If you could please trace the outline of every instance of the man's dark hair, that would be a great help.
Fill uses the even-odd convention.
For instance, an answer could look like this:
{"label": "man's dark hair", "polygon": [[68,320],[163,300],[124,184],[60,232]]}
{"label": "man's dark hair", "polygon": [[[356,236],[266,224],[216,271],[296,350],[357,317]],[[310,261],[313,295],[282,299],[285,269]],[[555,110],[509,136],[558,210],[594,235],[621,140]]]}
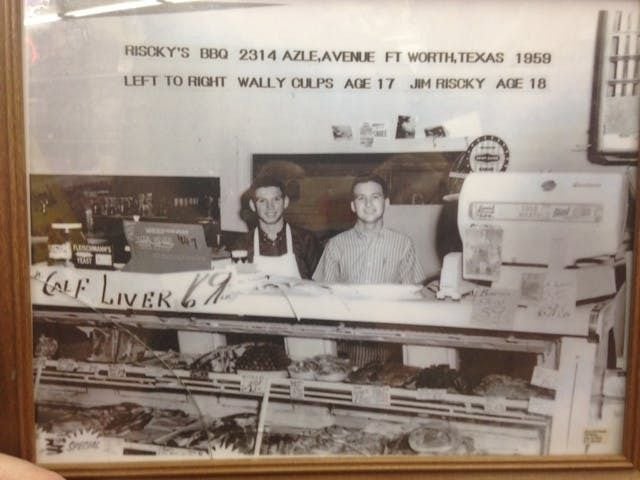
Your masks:
{"label": "man's dark hair", "polygon": [[282,194],[286,195],[285,187],[282,181],[278,178],[274,176],[262,176],[255,178],[249,190],[249,197],[255,201],[255,193],[258,188],[271,187],[275,187],[279,188]]}
{"label": "man's dark hair", "polygon": [[373,182],[379,184],[381,187],[385,198],[388,198],[388,188],[385,180],[381,177],[375,174],[368,174],[364,175],[359,175],[355,177],[352,183],[351,188],[351,193],[353,197],[356,185],[363,183]]}

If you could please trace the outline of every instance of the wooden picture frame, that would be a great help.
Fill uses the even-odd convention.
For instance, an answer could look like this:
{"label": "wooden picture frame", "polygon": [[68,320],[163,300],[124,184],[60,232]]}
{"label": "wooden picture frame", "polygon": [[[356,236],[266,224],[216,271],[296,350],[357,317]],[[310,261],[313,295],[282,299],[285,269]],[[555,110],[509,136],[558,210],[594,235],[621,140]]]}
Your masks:
{"label": "wooden picture frame", "polygon": [[[52,467],[67,478],[229,478],[288,477],[319,478],[478,478],[564,478],[569,479],[640,478],[640,330],[638,326],[637,298],[640,294],[639,277],[640,261],[635,257],[633,322],[629,338],[629,356],[623,454],[603,456],[547,456],[539,458],[483,457],[408,458],[404,457],[368,458],[313,458],[201,461],[80,464],[57,464]],[[32,387],[32,341],[31,306],[29,290],[28,203],[25,143],[22,23],[22,9],[17,2],[7,1],[0,3],[0,33],[1,37],[0,62],[3,66],[0,87],[0,164],[3,174],[0,179],[0,324],[2,333],[0,345],[0,451],[34,460],[34,407]],[[635,242],[639,240],[640,204],[636,202]]]}

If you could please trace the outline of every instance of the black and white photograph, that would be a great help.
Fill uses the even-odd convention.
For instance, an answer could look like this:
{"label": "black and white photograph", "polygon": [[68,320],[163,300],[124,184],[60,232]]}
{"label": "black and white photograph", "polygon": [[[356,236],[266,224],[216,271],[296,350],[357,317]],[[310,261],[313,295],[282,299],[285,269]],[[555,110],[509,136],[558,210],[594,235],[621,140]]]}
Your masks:
{"label": "black and white photograph", "polygon": [[637,1],[349,1],[345,2],[109,1],[25,1],[25,68],[34,362],[33,374],[37,460],[46,464],[293,456],[406,457],[616,455],[622,452],[630,342],[637,165],[640,117],[640,6]]}
{"label": "black and white photograph", "polygon": [[415,137],[415,131],[416,127],[414,118],[409,115],[399,115],[397,121],[396,134],[395,139],[411,139]]}

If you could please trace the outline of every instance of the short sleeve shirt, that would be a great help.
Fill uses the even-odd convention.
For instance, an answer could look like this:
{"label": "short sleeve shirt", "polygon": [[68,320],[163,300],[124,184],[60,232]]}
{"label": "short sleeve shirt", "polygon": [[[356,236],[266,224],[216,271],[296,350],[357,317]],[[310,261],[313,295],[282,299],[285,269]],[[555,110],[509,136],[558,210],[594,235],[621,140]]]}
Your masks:
{"label": "short sleeve shirt", "polygon": [[330,283],[382,284],[386,283],[413,284],[422,282],[425,276],[422,268],[417,259],[414,247],[410,238],[403,234],[383,227],[375,232],[363,232],[357,226],[332,238],[328,243],[313,276],[313,280]]}

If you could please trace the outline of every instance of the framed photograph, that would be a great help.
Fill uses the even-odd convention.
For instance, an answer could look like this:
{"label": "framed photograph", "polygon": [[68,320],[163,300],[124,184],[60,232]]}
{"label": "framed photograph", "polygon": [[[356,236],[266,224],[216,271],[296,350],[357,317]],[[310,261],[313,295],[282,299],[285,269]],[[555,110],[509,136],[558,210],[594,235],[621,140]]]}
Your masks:
{"label": "framed photograph", "polygon": [[637,162],[640,127],[640,4],[637,0],[440,2],[159,0],[28,0],[0,5],[4,45],[0,57],[6,68],[0,103],[6,115],[1,125],[3,271],[0,385],[5,406],[0,413],[0,450],[27,458],[70,478],[191,478],[279,476],[421,476],[448,478],[639,477],[637,277]]}

